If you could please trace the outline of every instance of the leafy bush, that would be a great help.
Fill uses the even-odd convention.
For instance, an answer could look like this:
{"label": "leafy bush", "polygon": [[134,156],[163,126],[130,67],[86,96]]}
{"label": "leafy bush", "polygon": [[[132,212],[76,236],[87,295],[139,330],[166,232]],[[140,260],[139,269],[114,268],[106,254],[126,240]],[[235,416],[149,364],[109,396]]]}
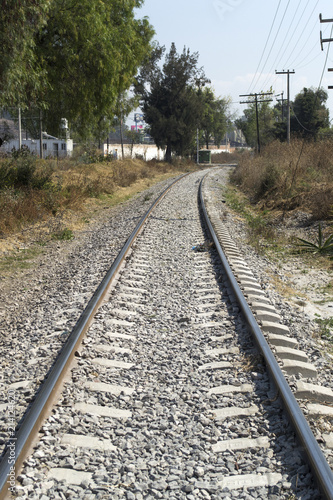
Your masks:
{"label": "leafy bush", "polygon": [[37,169],[37,158],[25,145],[19,150],[13,150],[11,158],[3,161],[0,165],[0,189],[14,188],[15,189],[22,188],[45,189],[51,185],[52,171],[48,165]]}

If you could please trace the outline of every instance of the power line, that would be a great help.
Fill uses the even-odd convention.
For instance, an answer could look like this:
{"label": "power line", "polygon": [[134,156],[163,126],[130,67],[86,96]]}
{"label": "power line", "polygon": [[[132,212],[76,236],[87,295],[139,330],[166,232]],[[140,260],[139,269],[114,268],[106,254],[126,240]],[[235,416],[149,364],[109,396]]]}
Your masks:
{"label": "power line", "polygon": [[252,85],[257,74],[262,60],[270,37],[272,32],[275,21],[278,13],[281,2],[281,0],[279,0],[279,1],[275,14],[270,30],[267,38],[266,41],[262,54],[255,73],[253,77],[252,81],[249,87],[249,91],[251,89]]}
{"label": "power line", "polygon": [[[305,66],[311,62],[317,57],[318,57],[318,54],[307,63],[303,66],[298,66],[301,64],[305,61],[314,50],[318,49],[318,41],[317,39],[313,47],[310,51],[308,51],[305,57],[299,62],[297,66],[295,66],[295,60],[296,62],[298,56],[303,52],[303,47],[301,50],[298,54],[294,60],[291,64],[291,65],[297,69]],[[308,41],[313,32],[317,27],[317,22],[316,20],[314,27],[311,32],[307,40]],[[324,33],[327,31],[328,27],[329,26],[327,26],[324,31]]]}
{"label": "power line", "polygon": [[[290,66],[292,65],[287,63],[289,62],[289,61],[293,54],[293,53],[301,39],[312,17],[314,11],[319,1],[320,0],[317,0],[315,6],[312,11],[303,28],[301,34],[298,39],[287,60],[283,66],[285,67]],[[299,21],[296,26],[294,34],[295,32],[296,34],[296,30],[300,24],[300,22],[304,15],[306,11],[307,7],[309,3],[309,0],[308,1],[299,20]],[[265,86],[271,77],[271,75],[269,74],[264,83]],[[269,73],[273,73],[272,72],[274,67],[273,65]],[[303,51],[306,44],[302,47],[301,51]],[[300,54],[298,54],[294,60],[296,60],[299,55]],[[308,42],[309,36],[306,43]],[[314,27],[312,31],[314,30],[315,26]],[[281,59],[280,57],[279,62]]]}
{"label": "power line", "polygon": [[[330,42],[333,41],[332,37],[333,31],[333,24],[331,28],[330,39],[324,40],[323,40],[321,35],[321,46],[323,51],[323,43],[327,41],[329,43],[327,51],[324,65],[320,81],[319,86],[320,89],[321,85],[323,79],[324,73],[327,63],[329,52],[330,46]],[[333,20],[322,20],[321,13],[320,15],[320,22],[333,22]],[[327,88],[332,89],[333,87],[330,86]]]}
{"label": "power line", "polygon": [[[303,13],[301,17],[300,17],[295,29],[294,29],[292,34],[283,53],[278,61],[277,60],[283,47],[287,40],[287,36],[285,38],[280,50],[277,55],[275,60],[272,66],[272,68],[278,66],[287,49],[288,48],[290,43],[296,32],[297,28],[304,13],[304,10]],[[290,32],[293,23],[299,8],[301,4],[302,0],[300,0],[295,12],[292,20],[287,31],[287,35]],[[308,4],[310,0],[307,1]],[[308,5],[306,5],[305,10],[307,6]]]}
{"label": "power line", "polygon": [[[309,17],[294,47],[289,57],[285,63],[284,65],[285,67],[288,65],[293,53],[301,39],[308,25],[311,20],[315,10],[319,2],[319,0],[317,0],[315,5],[312,11],[311,12]],[[304,46],[303,44],[302,50],[304,50]]]}
{"label": "power line", "polygon": [[[317,28],[317,20],[316,20],[310,32],[306,41],[301,48],[291,63],[292,66],[295,67],[295,64],[299,56],[304,53],[304,48],[307,44],[311,37],[313,33]],[[303,58],[299,64],[301,64],[309,55],[313,50],[318,49],[318,41],[316,40],[315,44],[314,44],[312,49],[308,51],[307,52],[306,56],[304,57]]]}
{"label": "power line", "polygon": [[272,44],[269,52],[266,58],[265,62],[263,66],[262,71],[256,81],[256,85],[259,79],[262,74],[263,70],[265,67],[270,56],[280,30],[285,17],[290,3],[290,0],[288,0],[288,2],[284,12],[283,16],[281,20],[276,34]]}
{"label": "power line", "polygon": [[[294,64],[289,64],[290,59],[294,56],[294,52],[300,41],[304,33],[306,33],[306,29],[310,22],[312,18],[314,12],[320,0],[317,0],[315,5],[305,23],[302,27],[302,31],[295,44],[287,59],[287,60],[283,66],[285,67],[292,66],[294,67]],[[294,59],[294,63],[303,51],[310,38],[312,33],[316,27],[316,23],[306,41],[302,46],[301,50]],[[306,12],[309,2],[309,0],[308,1],[298,22],[295,29],[295,34],[298,32],[296,31],[300,24],[301,20]],[[274,66],[273,65],[263,85],[267,85],[267,82],[269,82]],[[279,61],[282,59],[280,57]]]}

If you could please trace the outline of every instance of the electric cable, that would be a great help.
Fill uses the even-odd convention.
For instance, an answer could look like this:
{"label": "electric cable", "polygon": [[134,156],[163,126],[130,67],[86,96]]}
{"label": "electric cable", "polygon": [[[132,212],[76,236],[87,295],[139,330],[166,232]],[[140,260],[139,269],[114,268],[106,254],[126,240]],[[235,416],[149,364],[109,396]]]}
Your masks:
{"label": "electric cable", "polygon": [[[296,67],[296,68],[300,68],[305,66],[298,66],[303,63],[316,48],[318,48],[318,41],[317,39],[313,47],[310,51],[308,51],[306,56],[300,61]],[[314,30],[317,26],[317,20],[308,38],[309,39],[312,34]],[[298,56],[297,56],[291,64],[291,66],[295,67],[295,64],[294,64]],[[329,26],[327,25],[324,30],[323,33],[325,34]],[[311,61],[315,59],[313,58],[308,62],[310,63]],[[303,47],[302,49],[298,55],[303,51]],[[308,64],[307,62],[306,65]]]}
{"label": "electric cable", "polygon": [[[304,32],[312,18],[314,12],[319,2],[319,0],[317,0],[315,5],[312,11],[311,12],[307,22],[306,23],[303,30],[296,43],[289,57],[286,62],[285,61],[284,67],[287,67],[288,64],[290,59],[291,59],[293,53],[302,37]],[[302,47],[302,50],[304,50],[304,44]]]}
{"label": "electric cable", "polygon": [[281,0],[279,0],[279,1],[275,14],[270,30],[267,38],[266,41],[262,54],[255,73],[253,77],[252,81],[249,87],[248,92],[249,92],[251,88],[257,74],[262,60],[270,37],[272,32],[275,21],[279,10],[281,2]]}
{"label": "electric cable", "polygon": [[[315,9],[316,9],[317,5],[319,2],[319,0],[317,0],[315,5],[312,10],[305,24],[302,28],[302,29],[301,33],[288,58],[283,67],[287,67],[288,63],[300,41],[303,35],[306,31],[306,29],[310,22],[312,18]],[[301,50],[294,59],[293,63],[294,62],[295,62],[299,56],[303,51],[309,40],[317,24],[317,20],[314,26],[311,31],[306,41],[302,46]],[[273,69],[273,65],[269,73],[264,82],[264,85],[267,85],[267,83],[270,80]],[[299,25],[301,20],[306,12],[307,7],[309,3],[309,0],[308,1],[304,9],[300,19],[297,25],[297,28]],[[281,59],[280,57],[279,62]]]}
{"label": "electric cable", "polygon": [[[275,43],[278,35],[280,31],[282,24],[288,9],[290,2],[290,0],[288,0],[287,6],[286,7],[282,18],[277,32],[274,39],[273,43],[270,50],[268,54],[265,62],[263,66],[262,71],[258,77],[255,83],[255,85],[256,85],[262,74],[263,70],[265,67],[269,58]],[[267,76],[266,78],[265,82],[266,84]],[[270,78],[270,76],[267,77]],[[264,83],[263,86],[264,88]]]}
{"label": "electric cable", "polygon": [[[283,47],[287,40],[287,36],[284,39],[284,41],[280,49],[272,66],[273,68],[278,66],[280,62],[291,42],[291,41],[295,35],[295,34],[306,9],[308,4],[310,0],[308,0],[308,1],[303,11],[303,13],[300,17],[296,26],[292,33],[290,38],[288,40],[287,45],[278,61],[277,60]],[[302,1],[303,0],[300,0],[295,12],[292,20],[288,28],[287,33],[288,34],[290,31],[295,18]]]}

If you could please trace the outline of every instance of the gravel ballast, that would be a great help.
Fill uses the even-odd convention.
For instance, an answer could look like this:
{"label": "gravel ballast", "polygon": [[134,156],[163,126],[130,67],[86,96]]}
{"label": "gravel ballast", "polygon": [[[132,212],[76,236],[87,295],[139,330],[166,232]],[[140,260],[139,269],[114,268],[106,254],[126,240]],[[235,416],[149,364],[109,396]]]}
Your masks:
{"label": "gravel ballast", "polygon": [[[114,294],[101,309],[90,331],[62,400],[43,429],[43,439],[21,475],[18,493],[26,498],[111,498],[133,498],[288,498],[296,484],[304,499],[318,497],[307,468],[300,457],[292,433],[277,401],[266,413],[249,421],[213,418],[219,411],[234,406],[249,408],[271,398],[269,382],[261,366],[232,296],[224,292],[222,306],[216,307],[217,297],[222,296],[218,282],[223,282],[223,273],[205,251],[196,251],[195,247],[204,241],[197,213],[195,190],[203,173],[197,173],[182,181],[167,213],[161,205],[143,234],[116,288],[120,296]],[[149,206],[143,195],[114,211],[112,218],[78,240],[66,243],[67,252],[63,252],[63,243],[53,246],[48,259],[42,256],[39,276],[31,274],[23,286],[30,282],[32,289],[8,292],[9,308],[3,316],[3,348],[6,355],[3,361],[2,386],[5,394],[11,387],[15,392],[18,419],[82,310],[141,215]],[[225,207],[221,202],[221,214],[238,245],[243,245],[245,258],[277,310],[320,372],[320,382],[328,386],[331,382],[329,359],[321,354],[315,341],[311,340],[312,324],[309,318],[291,308],[270,286],[260,257],[245,245],[241,224],[235,226],[231,213],[225,216]],[[222,440],[242,438],[260,439],[269,429],[277,437],[272,448],[240,453],[229,451],[221,456],[211,449]],[[95,436],[110,442],[117,448],[106,453],[87,450],[79,452],[60,444],[62,434],[84,434],[87,428]],[[263,474],[278,471],[277,486],[232,490],[223,482],[227,476],[240,475],[242,471]],[[119,411],[130,411],[131,417],[124,421],[93,415],[90,409],[83,417],[80,404],[115,407]],[[88,472],[90,476],[69,487],[45,474],[49,468]],[[220,382],[232,386],[249,385],[255,389],[255,394],[243,393],[207,396]],[[87,379],[89,383],[110,384],[136,389],[134,393],[111,394],[101,390],[93,392],[83,383]],[[117,360],[118,367],[96,367],[94,361],[100,357]],[[220,348],[221,335],[227,352],[212,359],[204,351]],[[215,172],[219,183],[225,183],[227,173],[226,169]],[[245,353],[239,354],[234,338],[239,338]],[[6,414],[1,436],[6,441]],[[247,375],[238,368],[249,363]],[[154,187],[154,195],[164,186]],[[110,351],[101,349],[101,345],[111,347]],[[152,234],[154,248],[147,237]]]}

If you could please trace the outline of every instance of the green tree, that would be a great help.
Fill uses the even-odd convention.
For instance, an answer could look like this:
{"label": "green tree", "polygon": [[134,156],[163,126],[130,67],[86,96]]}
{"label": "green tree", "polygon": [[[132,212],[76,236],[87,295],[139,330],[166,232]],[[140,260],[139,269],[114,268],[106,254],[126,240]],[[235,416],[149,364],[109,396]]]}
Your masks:
{"label": "green tree", "polygon": [[214,92],[210,87],[205,87],[202,92],[201,95],[203,102],[203,111],[200,126],[206,147],[208,149],[210,140],[214,139],[214,144],[219,146],[227,130],[230,123],[230,113],[229,109],[231,100],[230,98],[216,98]]}
{"label": "green tree", "polygon": [[229,96],[224,98],[220,98],[216,100],[215,117],[213,131],[214,140],[214,144],[219,147],[226,133],[231,126],[232,115],[230,111],[231,99]]}
{"label": "green tree", "polygon": [[[260,145],[263,146],[271,142],[274,137],[273,129],[275,121],[274,112],[268,100],[261,100],[259,95],[258,102],[258,114],[259,136]],[[256,104],[252,101],[244,111],[243,116],[235,121],[236,127],[242,131],[246,139],[247,144],[251,147],[257,147],[257,121]]]}
{"label": "green tree", "polygon": [[35,36],[46,22],[50,0],[1,0],[0,27],[0,107],[22,104],[36,100],[40,89],[45,83],[45,74],[36,55]]}
{"label": "green tree", "polygon": [[143,68],[138,77],[135,91],[139,95],[145,122],[149,125],[150,133],[157,146],[162,148],[166,147],[166,160],[171,161],[172,153],[182,156],[188,154],[193,147],[197,128],[200,123],[200,118],[203,107],[200,90],[208,81],[205,76],[202,68],[197,68],[199,53],[191,54],[189,50],[184,48],[182,54],[177,54],[174,42],[166,56],[162,69],[156,64],[164,52],[160,47],[156,47],[151,59]]}
{"label": "green tree", "polygon": [[322,88],[318,89],[308,88],[304,88],[301,92],[297,94],[292,105],[291,127],[291,131],[308,138],[316,138],[320,129],[325,129],[329,127],[329,111],[326,107],[325,104],[328,98],[327,92]]}
{"label": "green tree", "polygon": [[137,71],[150,49],[150,41],[153,35],[153,30],[146,18],[140,20],[135,18],[134,8],[142,5],[143,0],[130,1],[119,0],[53,0],[46,25],[38,37],[37,53],[48,76],[49,85],[43,96],[48,109],[44,119],[49,131],[55,134],[63,117],[68,118],[71,126],[84,136],[103,119],[113,119],[118,96],[129,88]]}
{"label": "green tree", "polygon": [[[5,32],[1,34],[1,39],[7,37],[8,50],[0,49],[5,54],[0,75],[0,90],[3,90],[2,104],[24,103],[29,106],[37,102],[39,107],[43,109],[43,125],[52,134],[58,136],[62,118],[66,117],[69,121],[71,128],[84,138],[101,129],[113,118],[118,96],[129,88],[138,69],[150,50],[150,42],[154,32],[146,18],[140,19],[135,18],[135,9],[142,5],[143,0],[53,0],[4,0],[5,8],[5,15],[1,15],[0,27],[4,27]],[[16,23],[18,36],[15,41]]]}

